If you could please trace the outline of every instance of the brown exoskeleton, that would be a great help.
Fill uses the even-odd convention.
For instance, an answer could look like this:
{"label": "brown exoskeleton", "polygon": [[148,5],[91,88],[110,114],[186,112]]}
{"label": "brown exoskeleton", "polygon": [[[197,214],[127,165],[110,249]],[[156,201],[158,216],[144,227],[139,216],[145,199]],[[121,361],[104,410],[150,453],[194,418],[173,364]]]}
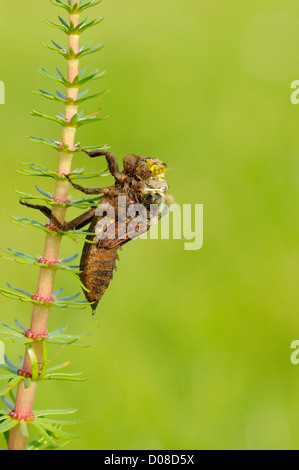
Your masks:
{"label": "brown exoskeleton", "polygon": [[163,215],[165,208],[169,203],[171,199],[166,193],[169,187],[163,178],[168,166],[160,160],[143,156],[127,155],[123,161],[124,170],[120,172],[117,160],[114,154],[105,150],[97,150],[90,152],[85,152],[91,157],[106,156],[108,168],[115,181],[114,185],[101,188],[86,188],[74,183],[67,177],[74,188],[86,194],[91,195],[104,194],[97,207],[92,207],[86,212],[71,221],[62,224],[54,217],[48,207],[21,202],[28,207],[40,210],[50,221],[55,228],[62,231],[69,231],[81,228],[90,223],[89,232],[96,235],[88,235],[84,246],[80,264],[80,278],[86,288],[85,295],[87,299],[91,304],[94,316],[98,304],[109,285],[113,275],[118,257],[117,250],[130,240],[144,233]]}

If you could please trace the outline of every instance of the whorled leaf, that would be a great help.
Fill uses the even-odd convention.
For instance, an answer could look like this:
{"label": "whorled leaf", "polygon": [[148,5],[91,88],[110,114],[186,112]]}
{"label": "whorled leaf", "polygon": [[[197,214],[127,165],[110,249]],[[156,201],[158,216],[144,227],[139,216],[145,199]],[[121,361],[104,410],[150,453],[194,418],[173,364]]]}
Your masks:
{"label": "whorled leaf", "polygon": [[67,88],[73,88],[77,87],[78,88],[83,85],[90,81],[106,77],[107,75],[106,71],[99,72],[99,69],[97,69],[88,75],[84,77],[87,68],[83,68],[79,73],[74,79],[71,83],[66,76],[59,70],[61,69],[56,68],[58,75],[43,68],[39,68],[38,71],[41,75],[47,78],[55,81],[63,85]]}
{"label": "whorled leaf", "polygon": [[[11,341],[17,343],[25,343],[31,340],[25,337],[24,332],[24,330],[20,328],[16,328],[9,325],[1,322],[0,325],[0,334],[1,340],[6,341]],[[5,370],[9,370],[12,374],[16,374],[18,370],[17,366],[13,364],[12,365],[6,364],[0,364],[0,368]]]}
{"label": "whorled leaf", "polygon": [[78,410],[74,409],[68,409],[64,410],[46,410],[34,411],[34,421],[30,424],[36,428],[40,435],[47,443],[51,445],[55,448],[65,444],[71,440],[80,437],[70,433],[62,430],[62,426],[69,425],[75,425],[82,422],[80,419],[76,420],[63,420],[59,418],[49,418],[49,416],[63,416],[67,415],[72,414]]}
{"label": "whorled leaf", "polygon": [[84,75],[86,71],[85,67],[75,78],[72,84],[72,86],[76,86],[80,87],[93,80],[104,78],[108,75],[105,71],[99,72],[99,69],[97,69],[88,75],[84,77]]}
{"label": "whorled leaf", "polygon": [[38,418],[35,418],[31,425],[36,428],[36,429],[46,441],[50,444],[55,447],[61,447],[61,439],[64,444],[66,440],[69,441],[76,438],[79,438],[79,436],[72,434],[68,433],[64,431],[56,425],[47,423],[46,421]]}
{"label": "whorled leaf", "polygon": [[55,81],[63,85],[71,87],[70,86],[72,85],[64,75],[57,75],[43,68],[39,68],[37,71],[42,75],[45,77]]}
{"label": "whorled leaf", "polygon": [[[57,151],[72,154],[79,152],[83,150],[104,149],[106,150],[110,148],[107,144],[95,146],[80,146],[79,144],[75,144],[74,148],[70,148],[67,144],[57,141],[51,138],[47,139],[39,137],[28,136],[29,140],[35,143],[39,143],[51,147]],[[65,176],[60,175],[56,172],[52,172],[54,176],[55,174],[57,179],[61,179]],[[32,165],[39,166],[41,170],[44,167],[35,163],[24,163],[24,165]],[[50,170],[47,169],[49,173]]]}
{"label": "whorled leaf", "polygon": [[38,191],[41,195],[36,195],[19,191],[16,191],[19,195],[21,199],[26,201],[37,200],[41,200],[47,204],[51,207],[60,207],[67,208],[74,207],[80,209],[87,209],[92,206],[96,206],[103,196],[104,195],[98,195],[77,199],[72,199],[74,200],[69,199],[64,202],[56,201],[52,195],[42,190],[37,186],[35,186]]}
{"label": "whorled leaf", "polygon": [[42,305],[48,307],[54,306],[60,308],[85,309],[87,305],[91,305],[85,300],[74,300],[81,294],[79,293],[69,296],[63,297],[59,297],[63,289],[59,289],[56,293],[54,293],[51,299],[38,298],[37,296],[23,289],[15,287],[8,283],[8,286],[11,290],[0,288],[0,293],[4,296],[16,300],[18,300],[36,305]]}
{"label": "whorled leaf", "polygon": [[1,256],[4,259],[9,260],[13,260],[21,263],[30,264],[34,264],[41,268],[50,269],[60,269],[72,271],[80,266],[78,265],[73,265],[67,264],[78,258],[78,254],[66,258],[62,258],[59,263],[51,264],[46,264],[42,262],[42,258],[40,258],[14,250],[10,248],[6,249],[0,249],[4,252],[14,257],[8,258]]}
{"label": "whorled leaf", "polygon": [[9,214],[14,224],[23,227],[28,227],[41,230],[53,236],[59,236],[63,235],[69,237],[73,241],[78,243],[78,241],[84,241],[88,243],[96,243],[91,240],[85,237],[89,235],[93,236],[96,234],[82,229],[70,231],[61,231],[53,232],[46,224],[46,226],[32,219],[19,217]]}
{"label": "whorled leaf", "polygon": [[[54,149],[55,150],[60,152],[73,153],[74,153],[74,150],[69,150],[69,146],[65,144],[50,138],[48,139],[43,138],[39,137],[27,136],[30,141],[42,144]],[[34,163],[33,163],[31,164],[38,165]]]}
{"label": "whorled leaf", "polygon": [[[57,180],[66,180],[66,176],[62,175],[55,171],[49,169],[45,166],[30,162],[21,164],[28,167],[21,170],[16,170],[21,174],[28,176],[48,177]],[[67,175],[73,179],[90,179],[101,176],[108,176],[109,174],[108,170],[100,170],[96,172],[92,173],[84,173],[84,167],[73,170]],[[76,152],[80,151],[77,148]]]}
{"label": "whorled leaf", "polygon": [[54,101],[60,102],[66,105],[78,106],[84,102],[88,100],[96,98],[110,91],[111,90],[105,90],[91,95],[87,95],[88,91],[88,90],[79,94],[77,101],[72,98],[68,98],[58,90],[56,90],[56,94],[41,89],[37,92],[32,92],[34,93],[45,98],[49,100]]}
{"label": "whorled leaf", "polygon": [[75,26],[73,22],[68,23],[60,16],[58,16],[60,23],[57,23],[53,21],[47,20],[45,20],[46,24],[62,31],[68,35],[79,35],[91,27],[92,27],[98,24],[103,21],[103,18],[99,17],[95,19],[88,22],[88,18],[87,17],[83,20],[77,25]]}
{"label": "whorled leaf", "polygon": [[77,60],[84,56],[86,56],[94,53],[99,51],[105,47],[104,45],[100,43],[94,46],[91,46],[91,43],[87,43],[87,44],[83,46],[76,52],[71,48],[68,50],[59,44],[54,41],[51,41],[53,45],[49,44],[45,44],[43,43],[42,45],[51,50],[55,51],[64,57],[65,59],[70,60]]}
{"label": "whorled leaf", "polygon": [[78,114],[74,114],[72,118],[68,120],[61,114],[54,116],[47,115],[41,112],[33,110],[29,113],[33,116],[52,121],[64,127],[71,127],[76,129],[84,125],[100,121],[107,119],[108,116],[98,116],[101,110],[89,115],[85,116],[81,116],[82,112]]}
{"label": "whorled leaf", "polygon": [[81,13],[86,10],[97,5],[102,1],[100,0],[89,0],[85,2],[81,0],[80,1],[79,6],[77,2],[72,8],[70,1],[64,2],[61,0],[51,0],[51,3],[56,6],[60,7],[66,10],[67,12],[72,14]]}

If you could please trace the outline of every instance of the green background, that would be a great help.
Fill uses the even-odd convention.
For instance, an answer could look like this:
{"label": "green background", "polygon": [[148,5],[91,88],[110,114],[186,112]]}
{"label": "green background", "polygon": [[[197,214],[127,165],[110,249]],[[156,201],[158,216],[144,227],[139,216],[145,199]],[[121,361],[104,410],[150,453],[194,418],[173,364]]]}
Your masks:
{"label": "green background", "polygon": [[[49,330],[68,323],[70,333],[93,333],[85,350],[50,348],[52,364],[71,358],[70,372],[83,371],[88,381],[81,383],[44,382],[39,385],[35,403],[35,409],[79,407],[77,415],[86,419],[76,430],[82,437],[70,445],[72,449],[299,449],[298,402],[299,367],[290,363],[291,342],[299,338],[298,295],[298,193],[299,108],[290,103],[291,82],[299,78],[299,6],[296,0],[253,0],[246,2],[231,0],[150,0],[106,0],[87,14],[105,16],[105,21],[85,34],[84,40],[108,44],[103,51],[82,61],[91,71],[98,67],[108,71],[108,77],[91,85],[92,92],[111,87],[111,93],[83,107],[87,113],[101,108],[111,119],[79,130],[78,139],[84,145],[108,143],[120,159],[127,153],[145,154],[163,159],[169,164],[168,180],[177,204],[204,204],[204,245],[200,251],[184,251],[184,240],[139,240],[127,245],[123,251],[114,280],[99,306],[100,330],[96,328],[89,311],[51,310]],[[44,240],[43,232],[17,227],[11,223],[8,213],[45,220],[19,205],[15,189],[33,192],[35,183],[50,191],[54,182],[23,177],[16,173],[21,161],[35,161],[56,169],[57,152],[27,141],[26,135],[61,138],[61,130],[57,125],[28,116],[29,109],[55,113],[62,109],[30,92],[39,88],[55,91],[55,84],[36,73],[37,67],[66,69],[64,60],[40,45],[53,39],[65,44],[64,35],[44,24],[43,18],[55,19],[62,11],[44,0],[2,2],[0,23],[1,39],[0,79],[6,84],[6,104],[0,107],[1,136],[0,245],[36,255],[42,255]],[[37,269],[2,261],[0,285],[4,287],[7,281],[34,292],[37,284]],[[31,313],[30,306],[1,298],[1,321],[12,323],[15,317],[28,325]],[[101,159],[90,161],[83,155],[76,155],[73,168],[83,166],[92,171],[105,166]],[[77,284],[68,275],[57,274],[56,287],[64,285],[66,295],[77,291]],[[61,254],[67,256],[83,248],[65,239]],[[7,345],[7,352],[16,362],[23,353],[23,347]],[[86,181],[88,186],[101,186],[103,179]]]}

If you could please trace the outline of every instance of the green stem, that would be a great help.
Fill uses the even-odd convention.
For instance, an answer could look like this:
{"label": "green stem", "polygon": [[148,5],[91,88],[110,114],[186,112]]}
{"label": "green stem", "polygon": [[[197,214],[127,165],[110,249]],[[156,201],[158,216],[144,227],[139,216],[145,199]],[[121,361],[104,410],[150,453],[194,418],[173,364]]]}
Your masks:
{"label": "green stem", "polygon": [[[30,387],[26,389],[22,380],[18,385],[15,410],[20,417],[24,417],[32,412],[33,404],[37,386],[37,382],[32,381]],[[36,305],[33,307],[30,330],[34,334],[42,334],[46,333],[49,314],[49,307]],[[37,295],[42,297],[49,298],[52,296],[55,277],[55,270],[51,270],[40,268],[37,290]],[[58,234],[53,232],[53,234],[47,234],[46,237],[43,257],[50,261],[56,261],[58,258],[62,237]],[[23,437],[20,430],[19,424],[11,430],[9,438],[8,450],[25,450],[27,441],[27,438]],[[57,170],[59,174],[67,174],[71,172],[73,154],[61,151],[59,157],[58,166]],[[58,200],[67,200],[69,189],[69,184],[67,180],[57,180],[55,186],[54,197]],[[68,145],[69,150],[74,148],[76,129],[72,127],[64,127],[63,131],[62,142]],[[72,82],[79,72],[79,60],[68,60],[67,72],[69,81]],[[32,345],[38,361],[41,365],[43,350],[41,342],[34,341]],[[77,53],[79,49],[79,35],[69,35],[69,42],[68,47],[73,49]],[[65,222],[66,208],[55,207],[52,212],[60,222]],[[66,105],[65,110],[65,116],[68,121],[77,113],[77,106]],[[28,353],[26,350],[23,366],[23,370],[31,373],[31,365]],[[78,88],[67,88],[67,97],[72,97],[77,100],[78,92]],[[70,19],[76,27],[79,22],[79,14],[70,14]],[[70,5],[74,6],[80,0],[72,0]]]}

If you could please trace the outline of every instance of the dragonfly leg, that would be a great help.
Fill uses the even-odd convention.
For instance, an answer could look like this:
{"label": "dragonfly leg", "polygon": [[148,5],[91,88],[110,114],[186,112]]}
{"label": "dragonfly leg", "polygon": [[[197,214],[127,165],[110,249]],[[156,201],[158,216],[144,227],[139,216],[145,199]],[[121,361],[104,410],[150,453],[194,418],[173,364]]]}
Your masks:
{"label": "dragonfly leg", "polygon": [[109,171],[116,181],[120,182],[124,180],[124,175],[120,172],[118,162],[116,157],[115,154],[109,151],[101,149],[97,149],[99,150],[89,151],[83,150],[86,154],[92,158],[98,157],[101,156],[105,156],[106,158],[107,163]]}
{"label": "dragonfly leg", "polygon": [[40,205],[28,204],[30,203],[20,201],[21,204],[27,207],[32,208],[38,210],[44,214],[48,218],[55,228],[61,231],[69,231],[79,229],[85,226],[90,223],[95,214],[96,207],[90,209],[84,213],[72,220],[68,222],[62,223],[54,216],[49,208],[45,206]]}

